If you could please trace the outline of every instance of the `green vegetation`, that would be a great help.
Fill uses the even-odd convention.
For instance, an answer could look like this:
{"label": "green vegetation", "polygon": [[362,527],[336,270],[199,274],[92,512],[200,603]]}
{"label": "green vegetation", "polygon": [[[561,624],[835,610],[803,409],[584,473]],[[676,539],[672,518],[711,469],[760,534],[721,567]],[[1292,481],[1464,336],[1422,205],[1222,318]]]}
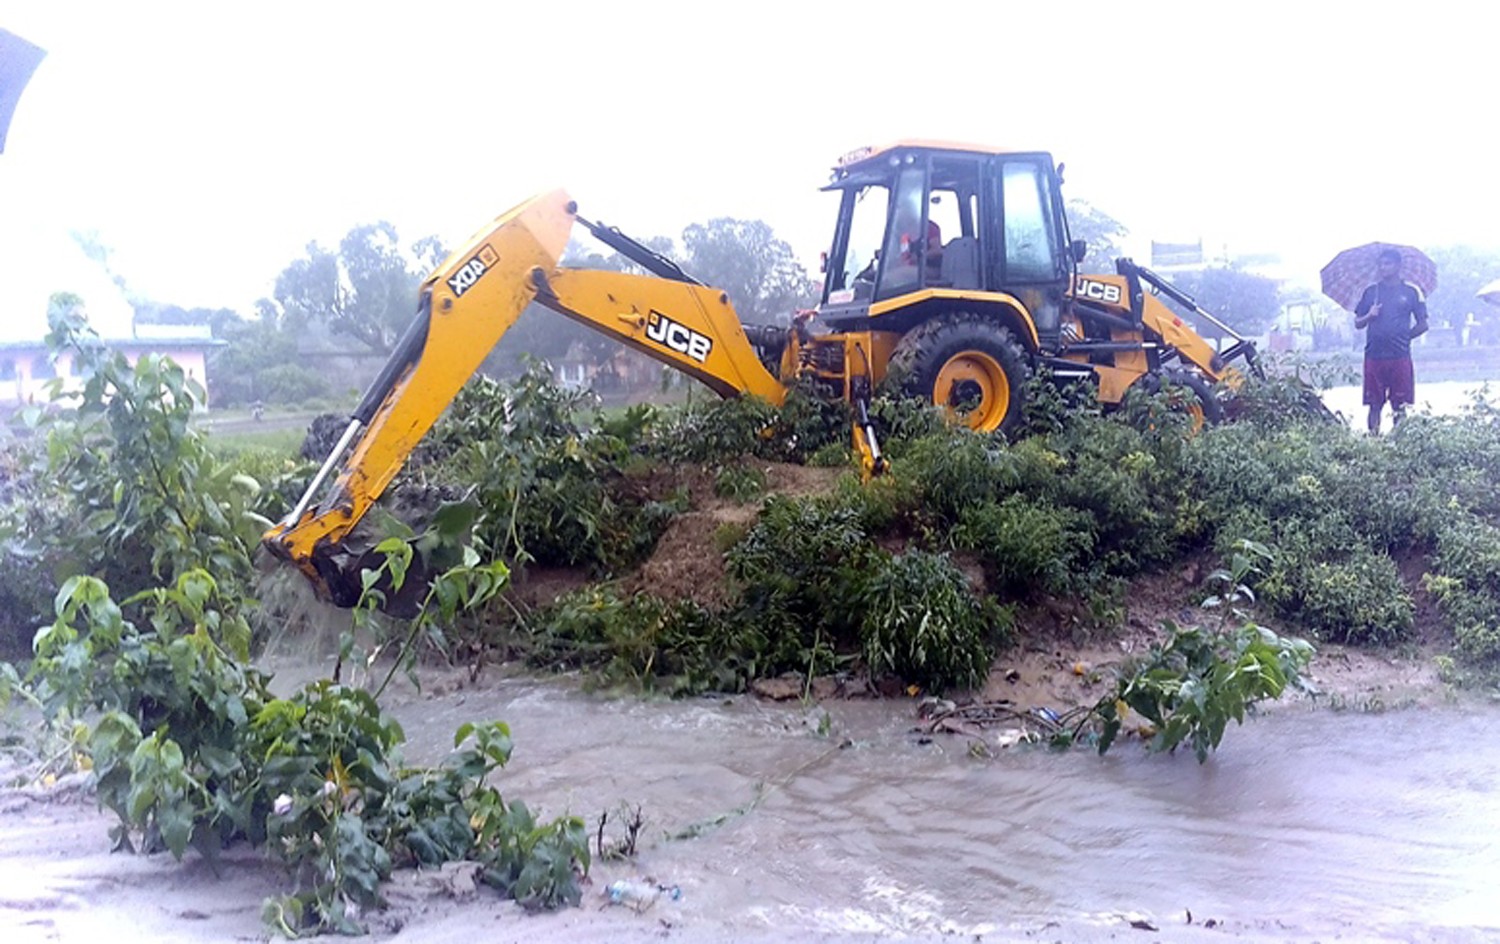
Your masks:
{"label": "green vegetation", "polygon": [[229,458],[252,452],[259,452],[268,458],[282,460],[297,453],[306,434],[305,424],[299,423],[294,425],[270,429],[240,430],[229,432],[213,429],[206,430],[206,437],[211,450],[220,457]]}
{"label": "green vegetation", "polygon": [[[89,381],[63,408],[29,416],[34,433],[0,464],[0,564],[30,579],[6,582],[0,601],[19,639],[40,623],[27,667],[0,666],[0,700],[24,699],[47,720],[56,763],[92,766],[119,846],[212,856],[228,842],[252,842],[287,864],[292,889],[266,905],[266,920],[279,932],[355,931],[393,867],[466,859],[482,864],[484,880],[531,907],[576,903],[590,857],[579,819],[540,820],[493,785],[511,753],[503,723],[461,725],[450,758],[430,769],[401,761],[402,732],[377,701],[392,675],[424,652],[501,645],[536,666],[581,668],[602,684],[673,694],[743,690],[756,678],[854,673],[933,691],[981,685],[1025,607],[1063,599],[1078,619],[1109,627],[1132,578],[1206,557],[1226,563],[1196,590],[1219,615],[1217,626],[1165,625],[1162,642],[1120,672],[1116,687],[1060,739],[1090,731],[1107,751],[1131,712],[1150,724],[1154,749],[1189,746],[1202,760],[1251,706],[1296,684],[1312,648],[1257,624],[1244,608],[1253,598],[1290,629],[1327,641],[1387,647],[1413,638],[1417,593],[1430,593],[1455,641],[1446,675],[1482,683],[1500,676],[1500,505],[1489,476],[1500,461],[1500,411],[1481,400],[1458,418],[1414,417],[1379,441],[1306,418],[1297,388],[1276,382],[1246,387],[1236,422],[1195,433],[1173,392],[1133,397],[1111,414],[1034,379],[1021,440],[949,428],[932,408],[883,396],[872,404],[896,472],[864,484],[851,466],[832,489],[774,494],[765,462],[848,463],[846,413],[798,392],[779,410],[750,399],[600,412],[593,396],[560,390],[538,363],[508,385],[478,379],[464,391],[409,466],[409,481],[466,497],[439,509],[424,532],[399,529],[378,543],[333,676],[278,699],[249,660],[255,612],[251,551],[268,518],[292,503],[310,467],[270,448],[211,446],[190,421],[198,391],[169,360],[112,356],[72,318],[59,314],[52,343],[71,350]],[[712,604],[653,590],[636,570],[680,513],[730,508],[698,551],[722,569]],[[503,594],[511,568],[546,565],[584,570],[600,581],[532,609]],[[421,562],[438,566],[418,618],[403,626],[376,617],[384,594],[399,592]]]}
{"label": "green vegetation", "polygon": [[1107,752],[1120,732],[1125,709],[1133,710],[1155,728],[1149,746],[1154,751],[1172,751],[1185,742],[1190,744],[1200,764],[1218,747],[1230,720],[1242,724],[1247,709],[1262,700],[1278,698],[1288,686],[1300,683],[1300,674],[1312,657],[1312,647],[1304,641],[1280,636],[1254,622],[1242,606],[1255,598],[1245,580],[1275,558],[1267,548],[1253,542],[1237,541],[1228,567],[1215,571],[1209,582],[1222,585],[1223,594],[1208,598],[1204,606],[1221,611],[1219,627],[1165,625],[1169,637],[1118,675],[1116,690],[1099,701],[1093,712],[1100,722],[1099,753]]}
{"label": "green vegetation", "polygon": [[[217,458],[189,422],[199,392],[170,361],[145,356],[134,365],[107,351],[74,318],[58,315],[51,343],[71,350],[89,378],[72,409],[38,419],[46,448],[13,453],[6,468],[0,550],[7,566],[30,566],[48,597],[55,586],[54,616],[37,634],[26,671],[0,662],[0,709],[21,698],[42,716],[55,763],[94,770],[99,802],[119,819],[111,834],[118,848],[213,857],[229,842],[250,842],[286,864],[292,890],[265,903],[268,926],[290,937],[318,931],[360,932],[360,914],[382,904],[381,884],[395,866],[467,859],[479,863],[483,880],[530,908],[577,904],[590,859],[582,821],[571,817],[540,823],[523,803],[504,798],[492,781],[511,756],[510,734],[502,722],[460,725],[450,757],[432,769],[407,766],[399,754],[404,735],[369,690],[330,679],[310,683],[285,699],[272,696],[266,676],[249,663],[253,601],[250,550],[266,522],[257,502],[286,500],[244,471],[268,463],[262,454]],[[431,545],[452,536],[451,520],[473,521],[450,511],[423,534],[387,540],[376,548],[385,562],[365,574],[365,594],[353,617],[375,643],[362,661],[368,668],[382,649],[395,649],[389,674],[410,663],[418,642],[446,645],[445,627],[490,602],[509,576],[503,564],[482,564],[473,549],[431,584],[422,613],[393,648],[369,616],[385,582],[398,591],[417,553],[433,558]],[[34,620],[40,600],[10,595],[11,617]]]}
{"label": "green vegetation", "polygon": [[[750,526],[722,526],[716,537],[728,577],[726,606],[683,611],[675,601],[635,602],[607,586],[535,615],[506,639],[523,650],[535,636],[537,662],[602,667],[614,683],[629,678],[683,692],[721,683],[737,690],[753,675],[846,665],[936,688],[973,683],[1009,630],[1004,608],[1051,598],[1078,599],[1082,618],[1107,626],[1116,616],[1128,580],[1205,556],[1227,559],[1240,540],[1257,541],[1272,553],[1249,579],[1269,615],[1321,641],[1390,646],[1413,638],[1416,593],[1431,592],[1454,630],[1456,658],[1479,677],[1500,667],[1500,605],[1492,603],[1500,551],[1500,505],[1485,484],[1500,452],[1500,423],[1486,405],[1452,418],[1413,417],[1391,438],[1372,440],[1318,420],[1304,409],[1307,393],[1290,382],[1250,383],[1239,400],[1239,420],[1195,434],[1172,393],[1128,398],[1124,409],[1107,414],[1036,380],[1025,417],[1029,435],[1016,442],[949,428],[917,403],[880,398],[874,404],[896,472],[864,485],[851,472],[833,493],[812,497],[769,496]],[[589,488],[548,504],[548,526],[607,519],[611,528],[582,527],[575,549],[610,533],[628,533],[637,561],[673,514],[696,498],[684,494],[683,468],[704,467],[718,499],[753,501],[761,487],[746,459],[809,461],[842,446],[841,417],[803,413],[792,453],[775,433],[787,415],[752,400],[698,403],[673,411],[646,409],[596,427],[575,419],[562,439],[579,469],[592,469]],[[950,586],[955,554],[968,556],[984,570],[984,588],[964,586],[981,613],[923,623],[944,638],[945,666],[927,662],[932,647],[880,639],[878,612],[896,633],[904,603],[934,614],[941,605],[915,592]],[[689,670],[668,667],[665,646],[621,671],[611,639],[627,649],[659,636],[702,662]],[[511,494],[480,513],[499,522],[529,502]],[[654,495],[598,487],[610,477],[656,487]],[[628,574],[627,558],[617,555],[607,573]],[[903,582],[899,574],[918,568],[925,578]]]}

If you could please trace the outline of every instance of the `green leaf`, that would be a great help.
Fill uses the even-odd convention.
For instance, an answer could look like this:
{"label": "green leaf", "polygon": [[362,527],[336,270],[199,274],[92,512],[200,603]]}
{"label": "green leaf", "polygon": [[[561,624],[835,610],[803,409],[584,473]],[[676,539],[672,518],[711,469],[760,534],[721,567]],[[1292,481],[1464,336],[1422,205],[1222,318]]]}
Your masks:
{"label": "green leaf", "polygon": [[180,861],[192,836],[194,823],[192,810],[183,803],[159,808],[157,816],[162,838],[175,859]]}
{"label": "green leaf", "polygon": [[445,502],[432,515],[431,528],[444,538],[450,540],[457,540],[468,535],[472,529],[479,511],[478,504],[471,502]]}

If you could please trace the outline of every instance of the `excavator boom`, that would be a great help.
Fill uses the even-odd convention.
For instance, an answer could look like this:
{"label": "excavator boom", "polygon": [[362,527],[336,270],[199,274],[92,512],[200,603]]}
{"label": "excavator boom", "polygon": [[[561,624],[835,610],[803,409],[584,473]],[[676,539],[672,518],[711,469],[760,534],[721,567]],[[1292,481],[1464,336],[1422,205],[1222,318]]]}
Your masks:
{"label": "excavator boom", "polygon": [[[724,397],[751,393],[778,404],[785,398],[786,388],[763,366],[724,292],[698,284],[667,260],[645,260],[651,270],[671,266],[655,276],[557,268],[576,218],[576,206],[561,189],[531,199],[503,214],[440,265],[421,287],[418,314],[352,416],[348,427],[290,515],[265,534],[262,541],[272,553],[297,565],[326,597],[345,607],[356,603],[360,589],[358,558],[351,558],[343,544],[453,398],[531,301],[536,301],[697,378]],[[629,238],[581,220],[596,235],[603,229],[611,246]],[[650,250],[636,243],[631,257]]]}

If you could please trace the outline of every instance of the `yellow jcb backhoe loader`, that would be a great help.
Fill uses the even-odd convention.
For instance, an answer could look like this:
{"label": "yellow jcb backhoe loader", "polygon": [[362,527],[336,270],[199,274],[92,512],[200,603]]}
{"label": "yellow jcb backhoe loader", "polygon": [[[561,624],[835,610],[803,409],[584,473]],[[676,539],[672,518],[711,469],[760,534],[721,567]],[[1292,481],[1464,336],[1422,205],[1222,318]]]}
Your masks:
{"label": "yellow jcb backhoe loader", "polygon": [[[851,153],[838,161],[827,189],[841,194],[819,308],[783,326],[743,325],[725,293],[696,280],[678,265],[615,229],[586,220],[562,190],[536,196],[502,215],[443,263],[422,285],[417,316],[352,416],[350,423],[293,511],[263,538],[270,551],[302,568],[324,595],[347,607],[357,600],[360,577],[340,545],[498,340],[533,300],[703,381],[721,396],[755,395],[779,405],[798,381],[854,407],[854,443],[871,475],[886,467],[867,407],[874,388],[886,378],[948,410],[954,419],[980,431],[1010,430],[1019,422],[1024,385],[1033,367],[1045,364],[1059,382],[1091,379],[1103,404],[1118,404],[1132,387],[1156,387],[1166,378],[1193,390],[1199,419],[1212,423],[1221,412],[1211,385],[1236,376],[1228,363],[1240,359],[1257,371],[1255,348],[1156,275],[1123,259],[1114,275],[1077,275],[1086,246],[1069,238],[1057,170],[1049,154],[907,140]],[[651,274],[561,268],[558,261],[576,224]],[[1170,297],[1234,342],[1218,353],[1156,294]]]}

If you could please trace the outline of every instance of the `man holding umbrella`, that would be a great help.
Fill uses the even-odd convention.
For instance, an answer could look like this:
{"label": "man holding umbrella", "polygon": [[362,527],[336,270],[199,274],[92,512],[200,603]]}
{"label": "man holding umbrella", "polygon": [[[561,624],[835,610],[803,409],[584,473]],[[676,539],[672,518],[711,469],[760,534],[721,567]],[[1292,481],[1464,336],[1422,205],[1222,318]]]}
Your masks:
{"label": "man holding umbrella", "polygon": [[1367,287],[1355,308],[1355,328],[1367,330],[1364,366],[1363,401],[1369,407],[1368,426],[1371,435],[1379,432],[1384,403],[1389,399],[1393,412],[1393,422],[1398,423],[1404,418],[1406,407],[1415,402],[1414,374],[1410,349],[1411,341],[1428,330],[1428,316],[1421,288],[1402,279],[1402,253],[1391,246],[1380,251],[1377,258],[1378,281]]}

